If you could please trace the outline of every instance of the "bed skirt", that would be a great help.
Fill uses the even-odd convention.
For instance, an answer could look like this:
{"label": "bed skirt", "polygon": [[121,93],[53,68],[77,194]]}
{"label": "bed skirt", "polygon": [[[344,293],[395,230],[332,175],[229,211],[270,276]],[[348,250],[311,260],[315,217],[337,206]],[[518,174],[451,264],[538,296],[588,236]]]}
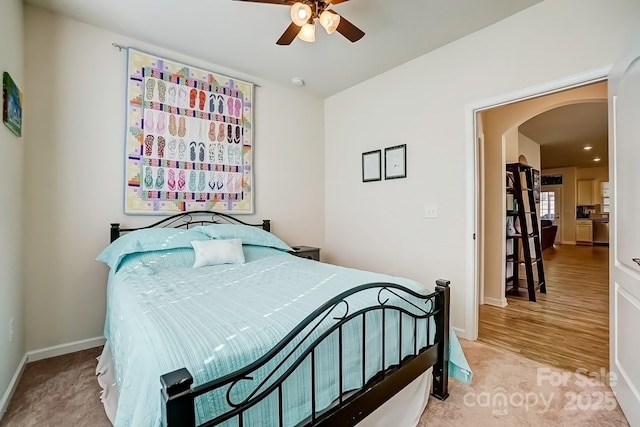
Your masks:
{"label": "bed skirt", "polygon": [[98,363],[96,369],[97,380],[102,390],[100,397],[105,409],[106,414],[112,425],[114,424],[119,396],[119,391],[115,376],[115,371],[112,354],[108,340],[104,346],[101,354],[98,358]]}
{"label": "bed skirt", "polygon": [[[359,423],[357,427],[386,427],[392,425],[414,427],[418,424],[419,420],[427,405],[432,386],[432,367],[431,367],[383,405]],[[112,355],[108,340],[104,346],[102,354],[98,359],[96,371],[98,382],[102,389],[101,398],[107,416],[113,425],[116,417],[119,395]]]}

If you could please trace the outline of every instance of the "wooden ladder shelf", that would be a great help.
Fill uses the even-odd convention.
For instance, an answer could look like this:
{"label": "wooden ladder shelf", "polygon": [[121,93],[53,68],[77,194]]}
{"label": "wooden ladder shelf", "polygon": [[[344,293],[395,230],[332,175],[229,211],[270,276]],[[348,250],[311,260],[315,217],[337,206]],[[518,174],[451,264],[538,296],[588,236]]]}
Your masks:
{"label": "wooden ladder shelf", "polygon": [[[506,164],[507,175],[511,178],[512,186],[507,185],[507,193],[512,194],[516,204],[506,211],[507,217],[512,217],[514,222],[518,218],[520,230],[516,234],[507,232],[507,240],[512,240],[513,252],[507,254],[506,260],[507,266],[512,265],[512,274],[506,278],[506,295],[519,295],[521,290],[519,275],[520,265],[524,265],[526,274],[526,287],[530,301],[536,302],[536,290],[546,294],[546,286],[542,256],[540,232],[534,192],[533,167],[520,163]],[[519,240],[522,244],[522,255],[520,257]],[[537,271],[537,282],[534,274],[534,265]],[[524,186],[522,177],[524,174]]]}

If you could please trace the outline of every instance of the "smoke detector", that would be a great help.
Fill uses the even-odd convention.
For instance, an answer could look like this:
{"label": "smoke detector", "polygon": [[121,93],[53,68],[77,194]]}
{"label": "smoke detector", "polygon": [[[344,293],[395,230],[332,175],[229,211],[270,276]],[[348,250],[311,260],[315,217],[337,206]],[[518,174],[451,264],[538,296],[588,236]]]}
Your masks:
{"label": "smoke detector", "polygon": [[304,86],[305,82],[302,78],[298,77],[294,77],[293,79],[292,77],[291,83],[293,86],[300,87]]}

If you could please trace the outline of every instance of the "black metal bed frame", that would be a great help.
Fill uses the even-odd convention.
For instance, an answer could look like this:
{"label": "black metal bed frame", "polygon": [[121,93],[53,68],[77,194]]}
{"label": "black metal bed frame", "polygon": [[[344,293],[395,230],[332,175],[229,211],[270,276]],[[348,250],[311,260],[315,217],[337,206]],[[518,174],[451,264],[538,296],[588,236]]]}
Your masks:
{"label": "black metal bed frame", "polygon": [[199,225],[227,223],[236,224],[240,224],[249,226],[260,227],[264,230],[270,232],[271,227],[270,220],[265,220],[260,224],[251,224],[226,214],[222,213],[217,213],[209,211],[190,211],[172,215],[147,226],[135,228],[121,228],[119,223],[111,223],[110,232],[110,242],[113,242],[125,233],[138,230],[154,228],[188,228]]}
{"label": "black metal bed frame", "polygon": [[[283,383],[309,359],[311,366],[311,412],[298,426],[352,426],[356,424],[433,366],[432,395],[441,400],[448,398],[448,369],[450,282],[446,280],[436,280],[436,291],[425,296],[395,283],[371,283],[358,286],[336,296],[314,311],[275,346],[256,361],[241,369],[209,382],[193,387],[193,378],[186,367],[161,376],[164,424],[168,427],[212,427],[236,418],[238,427],[244,427],[244,413],[271,396],[278,396],[278,427],[284,426]],[[336,338],[337,333],[338,357],[336,378],[339,382],[338,397],[328,408],[317,408],[316,403],[316,349],[332,337]],[[353,322],[360,322],[362,326],[361,343],[362,387],[355,390],[343,390],[343,329]],[[189,227],[193,225],[226,222],[257,226],[269,231],[271,223],[267,219],[261,224],[249,224],[227,215],[205,211],[181,213],[164,219],[149,226],[123,230],[117,223],[111,224],[111,241],[117,239],[122,233],[155,227]],[[381,348],[382,368],[372,378],[366,378],[365,374],[367,316],[378,316],[381,321]],[[228,410],[201,424],[196,424],[195,401],[198,397],[213,392],[225,394]],[[398,341],[392,341],[392,346],[398,348],[397,364],[385,364],[385,358],[389,337],[385,332],[395,325],[388,323],[389,313],[397,313]],[[371,305],[352,312],[349,302],[350,296],[377,293],[377,301]],[[403,338],[403,319],[408,319],[413,325],[413,351],[403,351],[407,343]],[[241,383],[250,392],[238,402],[233,402],[234,389]],[[425,332],[425,345],[419,348],[418,344],[420,332]],[[194,218],[199,215],[211,216],[204,220]],[[420,320],[425,326],[424,331],[419,328]],[[265,372],[259,371],[266,367],[270,369]]]}

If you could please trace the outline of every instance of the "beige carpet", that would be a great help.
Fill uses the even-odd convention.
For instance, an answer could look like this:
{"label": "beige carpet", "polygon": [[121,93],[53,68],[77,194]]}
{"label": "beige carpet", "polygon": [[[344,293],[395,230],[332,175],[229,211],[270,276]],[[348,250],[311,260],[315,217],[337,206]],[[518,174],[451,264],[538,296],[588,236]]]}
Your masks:
{"label": "beige carpet", "polygon": [[[432,397],[418,427],[431,426],[576,426],[584,427],[599,426],[625,426],[629,425],[605,381],[593,377],[589,378],[533,361],[480,342],[461,341],[465,354],[474,373],[474,379],[472,385],[465,385],[454,380],[450,380],[450,396],[444,403]],[[502,397],[506,397],[507,404],[501,406]]]}
{"label": "beige carpet", "polygon": [[[464,385],[454,380],[450,380],[450,398],[443,403],[432,397],[418,426],[582,426],[628,426],[626,419],[611,397],[611,389],[601,385],[586,385],[585,379],[568,372],[553,368],[489,346],[483,343],[462,341],[463,348],[474,373],[473,385]],[[98,348],[32,363],[27,366],[7,412],[0,423],[0,427],[16,426],[97,427],[110,427],[99,399],[100,390],[94,375],[97,357],[101,349]],[[555,381],[562,383],[561,376],[563,372],[567,378],[566,382],[555,387],[551,383]],[[506,398],[506,405],[500,406],[501,398]],[[616,406],[608,411],[607,406]],[[592,378],[591,383],[599,383]]]}

